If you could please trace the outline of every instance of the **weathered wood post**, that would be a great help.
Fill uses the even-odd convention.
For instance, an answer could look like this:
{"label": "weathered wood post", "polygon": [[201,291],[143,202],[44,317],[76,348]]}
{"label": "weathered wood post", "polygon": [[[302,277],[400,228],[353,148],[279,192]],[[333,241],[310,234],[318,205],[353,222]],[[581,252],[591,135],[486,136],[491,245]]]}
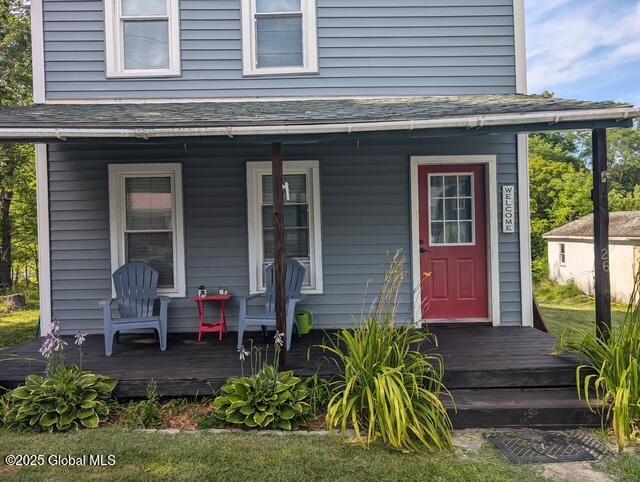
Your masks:
{"label": "weathered wood post", "polygon": [[611,302],[609,260],[609,204],[608,200],[609,186],[607,143],[607,136],[606,129],[595,129],[592,134],[593,148],[593,187],[594,221],[595,287],[596,328],[597,336],[604,341],[609,339],[611,328]]}
{"label": "weathered wood post", "polygon": [[[283,190],[284,182],[283,167],[282,144],[275,141],[272,145],[272,186],[275,245],[274,250],[275,298],[276,328],[277,332],[281,333],[286,337],[286,295],[285,291],[286,271],[286,252],[284,222],[284,197]],[[280,368],[286,369],[286,340],[285,338],[280,355]]]}

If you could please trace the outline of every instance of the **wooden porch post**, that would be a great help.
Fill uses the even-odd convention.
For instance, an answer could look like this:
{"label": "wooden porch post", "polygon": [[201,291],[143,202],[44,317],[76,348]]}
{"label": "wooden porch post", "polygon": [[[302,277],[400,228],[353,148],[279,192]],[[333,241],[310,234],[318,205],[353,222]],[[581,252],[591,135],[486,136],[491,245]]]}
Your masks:
{"label": "wooden porch post", "polygon": [[[274,257],[275,291],[276,298],[275,300],[276,330],[285,337],[287,332],[286,327],[286,296],[285,292],[286,270],[286,251],[284,225],[284,199],[283,190],[284,182],[283,167],[282,144],[277,141],[271,144],[272,150],[272,181],[273,203],[274,227],[275,240]],[[286,369],[286,346],[287,340],[285,339],[280,355],[280,368]]]}
{"label": "wooden porch post", "polygon": [[606,129],[595,129],[592,134],[593,146],[593,192],[594,214],[594,242],[595,264],[595,297],[596,319],[596,331],[599,338],[606,341],[609,337],[611,329],[611,301],[609,263],[609,204],[608,200],[609,188],[608,171],[607,136]]}

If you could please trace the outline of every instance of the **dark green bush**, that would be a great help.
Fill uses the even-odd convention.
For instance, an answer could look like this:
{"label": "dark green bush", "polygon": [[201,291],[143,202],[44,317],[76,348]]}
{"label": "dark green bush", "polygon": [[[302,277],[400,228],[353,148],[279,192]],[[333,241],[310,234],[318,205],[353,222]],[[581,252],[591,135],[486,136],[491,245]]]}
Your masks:
{"label": "dark green bush", "polygon": [[63,367],[57,369],[46,379],[36,375],[27,376],[26,384],[7,393],[2,404],[2,418],[5,425],[12,428],[54,432],[79,429],[83,427],[96,428],[107,419],[109,412],[108,402],[117,383],[114,379],[82,371],[75,367]]}

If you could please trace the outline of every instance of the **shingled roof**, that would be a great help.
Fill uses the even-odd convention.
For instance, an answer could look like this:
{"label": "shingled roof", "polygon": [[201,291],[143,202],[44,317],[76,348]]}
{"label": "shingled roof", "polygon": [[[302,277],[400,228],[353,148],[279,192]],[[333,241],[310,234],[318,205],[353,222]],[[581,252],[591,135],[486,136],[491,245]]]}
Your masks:
{"label": "shingled roof", "polygon": [[76,104],[48,103],[19,108],[0,110],[0,139],[32,138],[117,137],[233,136],[250,135],[340,133],[446,128],[477,129],[501,126],[553,125],[557,128],[575,128],[576,123],[597,122],[613,125],[629,125],[632,119],[640,115],[638,108],[625,104],[606,102],[589,102],[513,94],[496,95],[330,98],[234,100],[199,102],[98,103]]}
{"label": "shingled roof", "polygon": [[[609,236],[612,239],[620,238],[627,239],[640,239],[640,211],[625,211],[623,212],[614,212],[610,213]],[[566,224],[545,234],[543,237],[547,239],[560,238],[576,238],[593,237],[593,213],[572,222]]]}

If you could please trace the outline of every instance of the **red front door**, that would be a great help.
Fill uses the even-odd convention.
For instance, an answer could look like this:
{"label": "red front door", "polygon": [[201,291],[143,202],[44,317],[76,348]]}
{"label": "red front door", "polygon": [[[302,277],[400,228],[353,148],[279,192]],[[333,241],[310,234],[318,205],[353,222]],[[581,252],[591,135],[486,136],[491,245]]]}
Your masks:
{"label": "red front door", "polygon": [[484,165],[419,166],[419,197],[421,278],[422,318],[428,320],[488,319],[487,234],[486,230],[485,175]]}

